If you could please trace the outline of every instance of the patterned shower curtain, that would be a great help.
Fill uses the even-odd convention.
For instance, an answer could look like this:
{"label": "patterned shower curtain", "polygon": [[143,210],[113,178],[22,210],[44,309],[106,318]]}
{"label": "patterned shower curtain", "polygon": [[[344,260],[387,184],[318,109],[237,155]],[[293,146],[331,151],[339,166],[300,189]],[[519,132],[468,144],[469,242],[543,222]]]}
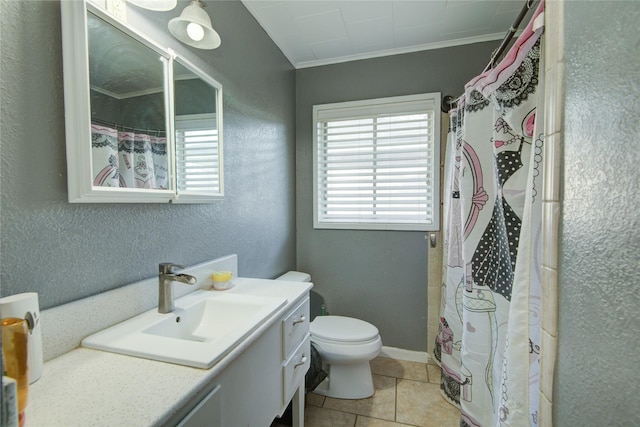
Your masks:
{"label": "patterned shower curtain", "polygon": [[442,369],[441,389],[445,398],[461,408],[461,426],[537,426],[540,333],[542,165],[543,123],[543,65],[541,60],[542,28],[534,30],[534,20],[544,10],[541,2],[528,26],[499,65],[468,83],[455,109],[451,111],[445,166],[444,195],[444,257],[440,322],[434,355]]}
{"label": "patterned shower curtain", "polygon": [[153,135],[147,132],[134,131],[136,132],[120,131],[113,128],[93,123],[91,127],[92,143],[92,157],[94,176],[93,186],[167,189],[168,171],[166,137],[161,135]]}

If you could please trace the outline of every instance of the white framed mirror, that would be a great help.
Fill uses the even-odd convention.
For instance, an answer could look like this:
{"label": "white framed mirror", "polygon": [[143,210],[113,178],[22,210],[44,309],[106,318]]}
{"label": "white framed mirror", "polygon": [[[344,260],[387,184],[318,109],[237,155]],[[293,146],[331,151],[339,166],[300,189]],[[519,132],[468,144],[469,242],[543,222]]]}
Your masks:
{"label": "white framed mirror", "polygon": [[69,203],[208,203],[223,198],[222,115],[222,85],[184,58],[169,49],[164,49],[146,36],[115,19],[101,9],[85,1],[61,2],[67,159]]}
{"label": "white framed mirror", "polygon": [[177,56],[173,62],[173,109],[175,144],[176,194],[175,204],[185,202],[191,203],[204,202],[224,196],[222,134],[222,108],[221,85],[184,58]]}

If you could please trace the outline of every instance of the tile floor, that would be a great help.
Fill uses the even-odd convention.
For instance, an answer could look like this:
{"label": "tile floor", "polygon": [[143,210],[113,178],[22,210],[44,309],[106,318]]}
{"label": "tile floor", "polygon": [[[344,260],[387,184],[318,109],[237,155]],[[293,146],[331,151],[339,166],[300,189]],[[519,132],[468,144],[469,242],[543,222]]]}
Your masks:
{"label": "tile floor", "polygon": [[[445,401],[439,390],[440,372],[438,367],[421,363],[379,357],[371,361],[374,384],[376,391],[374,396],[365,399],[353,400],[335,399],[311,393],[306,396],[305,419],[305,427],[392,427],[407,426],[430,427],[459,427],[460,411]],[[271,427],[282,426],[276,422]]]}

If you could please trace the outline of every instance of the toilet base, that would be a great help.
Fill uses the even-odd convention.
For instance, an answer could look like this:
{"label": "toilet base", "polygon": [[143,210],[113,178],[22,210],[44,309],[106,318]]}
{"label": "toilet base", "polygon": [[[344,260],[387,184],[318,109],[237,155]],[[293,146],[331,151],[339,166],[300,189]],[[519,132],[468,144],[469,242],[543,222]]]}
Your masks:
{"label": "toilet base", "polygon": [[375,393],[369,361],[359,363],[342,365],[338,364],[325,365],[323,368],[328,372],[328,376],[313,392],[328,397],[343,399],[360,399],[370,397]]}

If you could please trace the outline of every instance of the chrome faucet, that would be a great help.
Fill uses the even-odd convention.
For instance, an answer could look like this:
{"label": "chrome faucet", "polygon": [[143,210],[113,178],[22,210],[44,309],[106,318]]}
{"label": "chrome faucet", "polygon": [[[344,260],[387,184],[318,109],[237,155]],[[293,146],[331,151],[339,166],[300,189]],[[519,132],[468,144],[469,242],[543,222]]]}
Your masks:
{"label": "chrome faucet", "polygon": [[186,274],[177,274],[176,270],[186,268],[182,266],[170,263],[159,263],[159,289],[158,312],[161,313],[169,313],[175,310],[174,304],[172,282],[176,281],[184,284],[191,285],[195,284],[197,281],[196,277]]}

